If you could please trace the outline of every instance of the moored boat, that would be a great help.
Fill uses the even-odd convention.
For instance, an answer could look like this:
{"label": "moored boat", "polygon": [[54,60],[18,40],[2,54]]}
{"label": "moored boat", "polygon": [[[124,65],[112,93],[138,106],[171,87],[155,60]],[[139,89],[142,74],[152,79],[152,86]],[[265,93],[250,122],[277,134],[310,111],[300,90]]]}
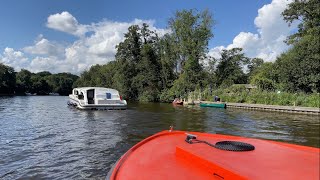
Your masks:
{"label": "moored boat", "polygon": [[183,102],[174,102],[171,104],[176,105],[183,105]]}
{"label": "moored boat", "polygon": [[149,137],[135,145],[130,149],[118,160],[110,174],[110,180],[121,179],[129,180],[132,179],[233,179],[319,179],[319,163],[320,159],[319,154],[319,148],[315,148],[271,141],[241,137],[193,132],[187,134],[183,131],[170,131],[161,132]]}
{"label": "moored boat", "polygon": [[222,108],[226,108],[226,103],[213,102],[211,103],[200,103],[200,107],[207,107]]}
{"label": "moored boat", "polygon": [[73,89],[72,94],[69,95],[69,98],[68,105],[74,106],[78,108],[79,109],[106,109],[104,110],[113,109],[125,109],[127,108],[127,104],[126,100],[123,100],[118,91],[114,89],[109,88],[97,87],[79,87],[81,88],[77,88]]}
{"label": "moored boat", "polygon": [[175,98],[177,99],[173,99],[175,100],[171,103],[174,105],[183,105],[183,101],[179,100],[181,99]]}

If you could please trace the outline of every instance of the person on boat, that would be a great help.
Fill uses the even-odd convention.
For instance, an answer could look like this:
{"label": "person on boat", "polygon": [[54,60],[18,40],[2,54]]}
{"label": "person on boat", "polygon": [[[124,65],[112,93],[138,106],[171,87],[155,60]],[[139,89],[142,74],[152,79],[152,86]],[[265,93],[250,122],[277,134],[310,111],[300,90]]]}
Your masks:
{"label": "person on boat", "polygon": [[220,98],[216,95],[215,97],[214,95],[214,102],[220,102]]}

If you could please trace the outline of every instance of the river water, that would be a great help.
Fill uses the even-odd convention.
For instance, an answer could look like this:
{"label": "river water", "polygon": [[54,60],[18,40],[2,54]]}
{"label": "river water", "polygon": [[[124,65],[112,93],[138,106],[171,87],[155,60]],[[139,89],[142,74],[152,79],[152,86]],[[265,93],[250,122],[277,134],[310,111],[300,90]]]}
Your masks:
{"label": "river water", "polygon": [[54,96],[20,96],[16,97],[0,97],[0,179],[105,179],[109,170],[119,157],[137,142],[157,132],[168,129],[172,124],[176,130],[197,131],[224,134],[266,139],[316,147],[320,146],[319,116],[309,115],[298,115],[275,112],[269,112],[232,109],[223,109],[192,107],[174,107],[170,104],[150,103],[129,103],[128,110],[116,111],[82,111],[67,106],[68,97]]}

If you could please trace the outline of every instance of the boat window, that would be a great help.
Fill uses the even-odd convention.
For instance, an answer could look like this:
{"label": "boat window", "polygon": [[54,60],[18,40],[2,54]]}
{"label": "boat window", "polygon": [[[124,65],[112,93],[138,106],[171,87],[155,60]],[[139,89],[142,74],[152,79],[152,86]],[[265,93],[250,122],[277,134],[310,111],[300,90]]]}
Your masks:
{"label": "boat window", "polygon": [[78,99],[83,100],[84,98],[84,96],[82,92],[81,92],[79,96],[78,94]]}
{"label": "boat window", "polygon": [[106,93],[106,97],[107,99],[111,99],[111,93]]}
{"label": "boat window", "polygon": [[79,94],[77,90],[75,90],[74,94],[77,95]]}

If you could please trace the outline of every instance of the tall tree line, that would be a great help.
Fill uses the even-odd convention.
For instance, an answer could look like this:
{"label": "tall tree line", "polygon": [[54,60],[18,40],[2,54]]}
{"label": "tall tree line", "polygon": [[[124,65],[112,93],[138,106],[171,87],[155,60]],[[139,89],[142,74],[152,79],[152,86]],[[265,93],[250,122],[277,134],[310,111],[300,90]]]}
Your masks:
{"label": "tall tree line", "polygon": [[46,71],[35,73],[31,73],[30,71],[23,69],[19,72],[15,72],[13,68],[0,63],[0,94],[11,95],[22,95],[26,93],[30,93],[40,95],[47,95],[50,93],[57,93],[61,95],[68,95],[72,91],[72,87],[74,83],[79,77],[75,75],[68,73],[64,73],[52,74]]}
{"label": "tall tree line", "polygon": [[16,81],[16,77],[15,72],[13,68],[5,65],[1,63],[0,64],[0,94],[13,94],[14,92]]}

